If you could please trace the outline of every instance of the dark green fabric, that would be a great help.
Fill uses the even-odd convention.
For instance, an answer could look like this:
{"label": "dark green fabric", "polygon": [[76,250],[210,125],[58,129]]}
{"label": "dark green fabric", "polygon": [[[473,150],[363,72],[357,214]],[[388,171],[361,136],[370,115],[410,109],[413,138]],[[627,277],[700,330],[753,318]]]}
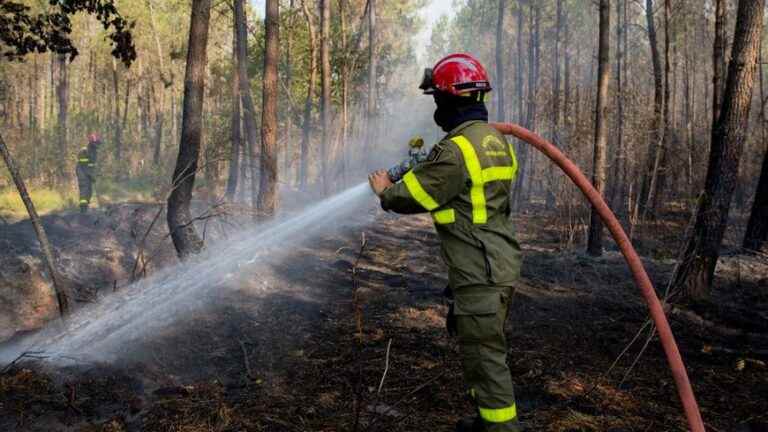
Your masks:
{"label": "dark green fabric", "polygon": [[[413,172],[426,192],[435,199],[440,209],[452,208],[456,213],[456,222],[451,224],[435,226],[441,241],[442,256],[449,268],[449,283],[452,288],[471,285],[489,285],[510,286],[519,276],[521,261],[520,248],[514,236],[514,229],[509,218],[511,181],[497,181],[485,184],[485,193],[488,222],[479,226],[472,222],[471,184],[461,151],[451,138],[462,135],[469,140],[478,156],[482,168],[510,165],[509,158],[504,156],[492,156],[488,153],[508,151],[507,142],[502,135],[483,121],[471,121],[463,124],[452,131],[431,151],[427,161],[415,167]],[[384,191],[381,198],[382,207],[386,210],[404,214],[423,213],[428,211],[414,200],[404,183],[400,182]]]}
{"label": "dark green fabric", "polygon": [[[76,174],[78,185],[80,202],[81,206],[86,206],[91,200],[93,192],[93,183],[95,182],[96,172],[97,148],[95,144],[90,143],[87,147],[82,148],[79,152],[77,161]],[[83,204],[83,199],[88,202]],[[83,161],[87,158],[87,162]]]}
{"label": "dark green fabric", "polygon": [[[508,313],[512,289],[495,287],[466,287],[454,292],[454,303],[458,332],[458,340],[461,358],[461,363],[466,383],[475,402],[479,407],[490,408],[505,408],[516,404],[510,372],[506,362],[507,352],[507,345],[504,328]],[[504,423],[484,422],[486,432],[515,432],[519,430],[519,424],[517,420]]]}

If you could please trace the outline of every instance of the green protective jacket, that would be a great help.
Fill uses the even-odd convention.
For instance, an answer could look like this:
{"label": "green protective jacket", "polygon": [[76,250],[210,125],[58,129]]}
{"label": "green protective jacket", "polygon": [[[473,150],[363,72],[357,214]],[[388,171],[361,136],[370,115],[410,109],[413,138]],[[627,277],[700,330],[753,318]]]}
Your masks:
{"label": "green protective jacket", "polygon": [[403,180],[385,190],[381,197],[382,209],[404,214],[431,212],[441,242],[442,256],[449,268],[449,284],[452,289],[474,286],[512,286],[519,276],[521,264],[520,247],[514,236],[513,226],[509,219],[511,186],[517,171],[517,162],[514,149],[500,133],[483,121],[469,121],[458,126],[433,147],[427,159],[405,174]]}
{"label": "green protective jacket", "polygon": [[81,148],[78,154],[77,172],[78,176],[82,176],[93,181],[95,177],[96,173],[97,153],[97,149],[95,145],[89,143],[88,146]]}

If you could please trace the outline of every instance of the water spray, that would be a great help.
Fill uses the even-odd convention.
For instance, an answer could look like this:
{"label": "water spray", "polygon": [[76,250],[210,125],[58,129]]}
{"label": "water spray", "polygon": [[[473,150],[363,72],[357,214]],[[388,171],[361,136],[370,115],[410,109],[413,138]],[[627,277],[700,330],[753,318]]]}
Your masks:
{"label": "water spray", "polygon": [[[10,363],[26,352],[40,352],[52,362],[83,361],[107,361],[116,359],[136,348],[135,344],[154,332],[163,330],[182,317],[206,307],[205,294],[227,286],[227,281],[242,272],[241,267],[259,263],[273,262],[288,245],[301,243],[310,236],[320,234],[338,225],[349,226],[353,216],[369,201],[371,195],[367,182],[361,184],[313,205],[293,216],[237,233],[224,241],[209,245],[204,252],[186,262],[162,270],[111,295],[101,299],[97,304],[87,306],[70,315],[63,324],[55,322],[37,333],[0,350],[0,364]],[[259,289],[266,291],[272,288],[265,286]]]}
{"label": "water spray", "polygon": [[553,144],[527,129],[513,123],[491,123],[490,125],[503,134],[513,136],[531,145],[552,160],[581,190],[599,214],[602,220],[611,233],[628,265],[648,307],[652,319],[658,331],[660,340],[668,361],[691,432],[705,432],[703,420],[678,347],[661,303],[650,280],[641,260],[619,222],[604,200],[602,196],[574,163],[570,160]]}

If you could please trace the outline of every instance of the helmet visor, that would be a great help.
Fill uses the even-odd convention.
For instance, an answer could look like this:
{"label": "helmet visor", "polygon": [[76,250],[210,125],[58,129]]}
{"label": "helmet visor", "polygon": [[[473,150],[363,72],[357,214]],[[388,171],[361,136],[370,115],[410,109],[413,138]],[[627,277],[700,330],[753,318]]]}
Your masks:
{"label": "helmet visor", "polygon": [[433,78],[433,69],[429,68],[424,69],[424,73],[421,84],[420,83],[419,89],[423,90],[425,94],[432,94],[435,90]]}

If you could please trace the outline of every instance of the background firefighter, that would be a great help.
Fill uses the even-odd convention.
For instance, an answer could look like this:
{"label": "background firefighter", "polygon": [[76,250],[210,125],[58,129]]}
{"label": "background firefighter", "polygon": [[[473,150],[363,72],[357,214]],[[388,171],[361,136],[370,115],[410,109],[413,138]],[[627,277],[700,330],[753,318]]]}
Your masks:
{"label": "background firefighter", "polygon": [[449,286],[446,291],[451,305],[447,320],[448,332],[458,337],[463,371],[470,395],[477,407],[477,417],[462,420],[456,427],[457,431],[520,431],[510,372],[506,362],[507,348],[504,326],[515,284],[520,272],[520,248],[513,234],[513,228],[510,219],[510,189],[518,167],[513,148],[500,133],[487,124],[488,114],[484,101],[491,88],[485,69],[477,60],[467,54],[453,54],[439,61],[433,69],[427,69],[421,89],[434,96],[437,107],[433,120],[448,134],[430,151],[427,160],[406,173],[401,182],[393,184],[385,171],[376,171],[369,179],[385,210],[406,214],[431,212],[441,243],[442,255],[449,268]]}
{"label": "background firefighter", "polygon": [[91,133],[88,137],[88,145],[79,150],[76,171],[79,193],[79,206],[82,213],[86,212],[89,206],[93,193],[93,185],[95,181],[97,156],[98,147],[101,143],[101,138],[99,134],[95,133]]}

